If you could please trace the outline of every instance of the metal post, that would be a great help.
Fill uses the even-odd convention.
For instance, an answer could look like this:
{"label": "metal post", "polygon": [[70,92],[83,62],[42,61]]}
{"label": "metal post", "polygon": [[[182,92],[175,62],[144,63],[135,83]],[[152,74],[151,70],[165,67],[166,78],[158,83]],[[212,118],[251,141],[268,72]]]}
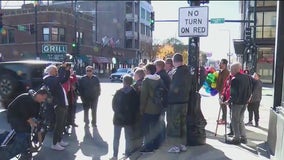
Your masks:
{"label": "metal post", "polygon": [[35,11],[35,45],[36,59],[40,59],[40,57],[38,49],[38,16],[37,18],[38,14],[37,16],[38,12],[38,4],[39,3],[35,2],[36,3],[34,7]]}
{"label": "metal post", "polygon": [[284,48],[284,39],[283,34],[284,36],[284,30],[282,29],[284,26],[284,2],[282,1],[278,1],[277,4],[277,14],[278,19],[277,20],[278,22],[276,27],[277,29],[276,34],[275,55],[277,57],[273,58],[275,59],[274,66],[275,70],[274,71],[274,101],[273,108],[275,111],[277,106],[282,106],[281,101],[283,101],[282,96],[283,81],[284,63],[284,56],[283,52]]}
{"label": "metal post", "polygon": [[[188,104],[187,123],[187,145],[193,146],[197,145],[201,145],[206,143],[206,134],[205,127],[207,123],[202,113],[200,104],[201,98],[201,97],[198,91],[199,77],[199,42],[200,38],[198,37],[191,37],[193,38],[189,38],[188,51],[188,66],[190,70],[193,79],[192,90],[191,90]],[[191,0],[193,1],[189,1],[190,6],[200,6],[200,2],[199,0],[195,1]]]}
{"label": "metal post", "polygon": [[97,12],[98,6],[98,0],[96,0],[95,5],[95,30],[96,28],[95,33],[95,42],[99,41],[98,40],[97,37],[98,39],[98,27],[97,29],[98,25],[97,22],[97,18],[98,10]]}

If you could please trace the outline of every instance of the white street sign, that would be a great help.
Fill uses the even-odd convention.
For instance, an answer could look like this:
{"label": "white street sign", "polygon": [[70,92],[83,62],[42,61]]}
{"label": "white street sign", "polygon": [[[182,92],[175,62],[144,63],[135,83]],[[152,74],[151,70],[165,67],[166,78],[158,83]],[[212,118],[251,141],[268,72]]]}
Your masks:
{"label": "white street sign", "polygon": [[198,6],[196,7],[183,7],[179,8],[179,36],[182,37],[204,37],[208,36],[208,11],[208,6]]}

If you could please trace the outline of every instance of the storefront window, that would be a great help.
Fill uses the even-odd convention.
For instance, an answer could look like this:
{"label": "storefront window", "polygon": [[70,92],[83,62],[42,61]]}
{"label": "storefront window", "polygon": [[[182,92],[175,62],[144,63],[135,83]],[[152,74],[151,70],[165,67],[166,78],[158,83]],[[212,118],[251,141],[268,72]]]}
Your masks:
{"label": "storefront window", "polygon": [[258,49],[258,53],[257,70],[257,74],[258,72],[261,76],[261,80],[265,83],[272,83],[273,76],[273,72],[274,54],[274,47],[269,47],[263,48],[265,47],[261,47]]}

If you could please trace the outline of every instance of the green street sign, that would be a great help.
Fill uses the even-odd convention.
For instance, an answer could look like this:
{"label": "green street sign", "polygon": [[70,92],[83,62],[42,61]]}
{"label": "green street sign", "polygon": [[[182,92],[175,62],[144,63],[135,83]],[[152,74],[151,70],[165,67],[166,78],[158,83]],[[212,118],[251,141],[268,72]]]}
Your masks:
{"label": "green street sign", "polygon": [[26,31],[26,26],[20,25],[17,26],[17,27],[19,31]]}
{"label": "green street sign", "polygon": [[225,21],[225,19],[223,18],[211,18],[210,21],[211,25],[212,24],[224,23]]}

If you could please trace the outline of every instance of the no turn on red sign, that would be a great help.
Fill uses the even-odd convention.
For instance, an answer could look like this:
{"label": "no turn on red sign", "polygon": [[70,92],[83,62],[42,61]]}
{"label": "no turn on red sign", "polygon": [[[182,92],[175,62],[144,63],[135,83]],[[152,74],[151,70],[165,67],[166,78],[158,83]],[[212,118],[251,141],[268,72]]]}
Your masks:
{"label": "no turn on red sign", "polygon": [[208,36],[208,6],[200,6],[196,7],[183,7],[179,8],[179,36],[182,37],[204,37]]}

